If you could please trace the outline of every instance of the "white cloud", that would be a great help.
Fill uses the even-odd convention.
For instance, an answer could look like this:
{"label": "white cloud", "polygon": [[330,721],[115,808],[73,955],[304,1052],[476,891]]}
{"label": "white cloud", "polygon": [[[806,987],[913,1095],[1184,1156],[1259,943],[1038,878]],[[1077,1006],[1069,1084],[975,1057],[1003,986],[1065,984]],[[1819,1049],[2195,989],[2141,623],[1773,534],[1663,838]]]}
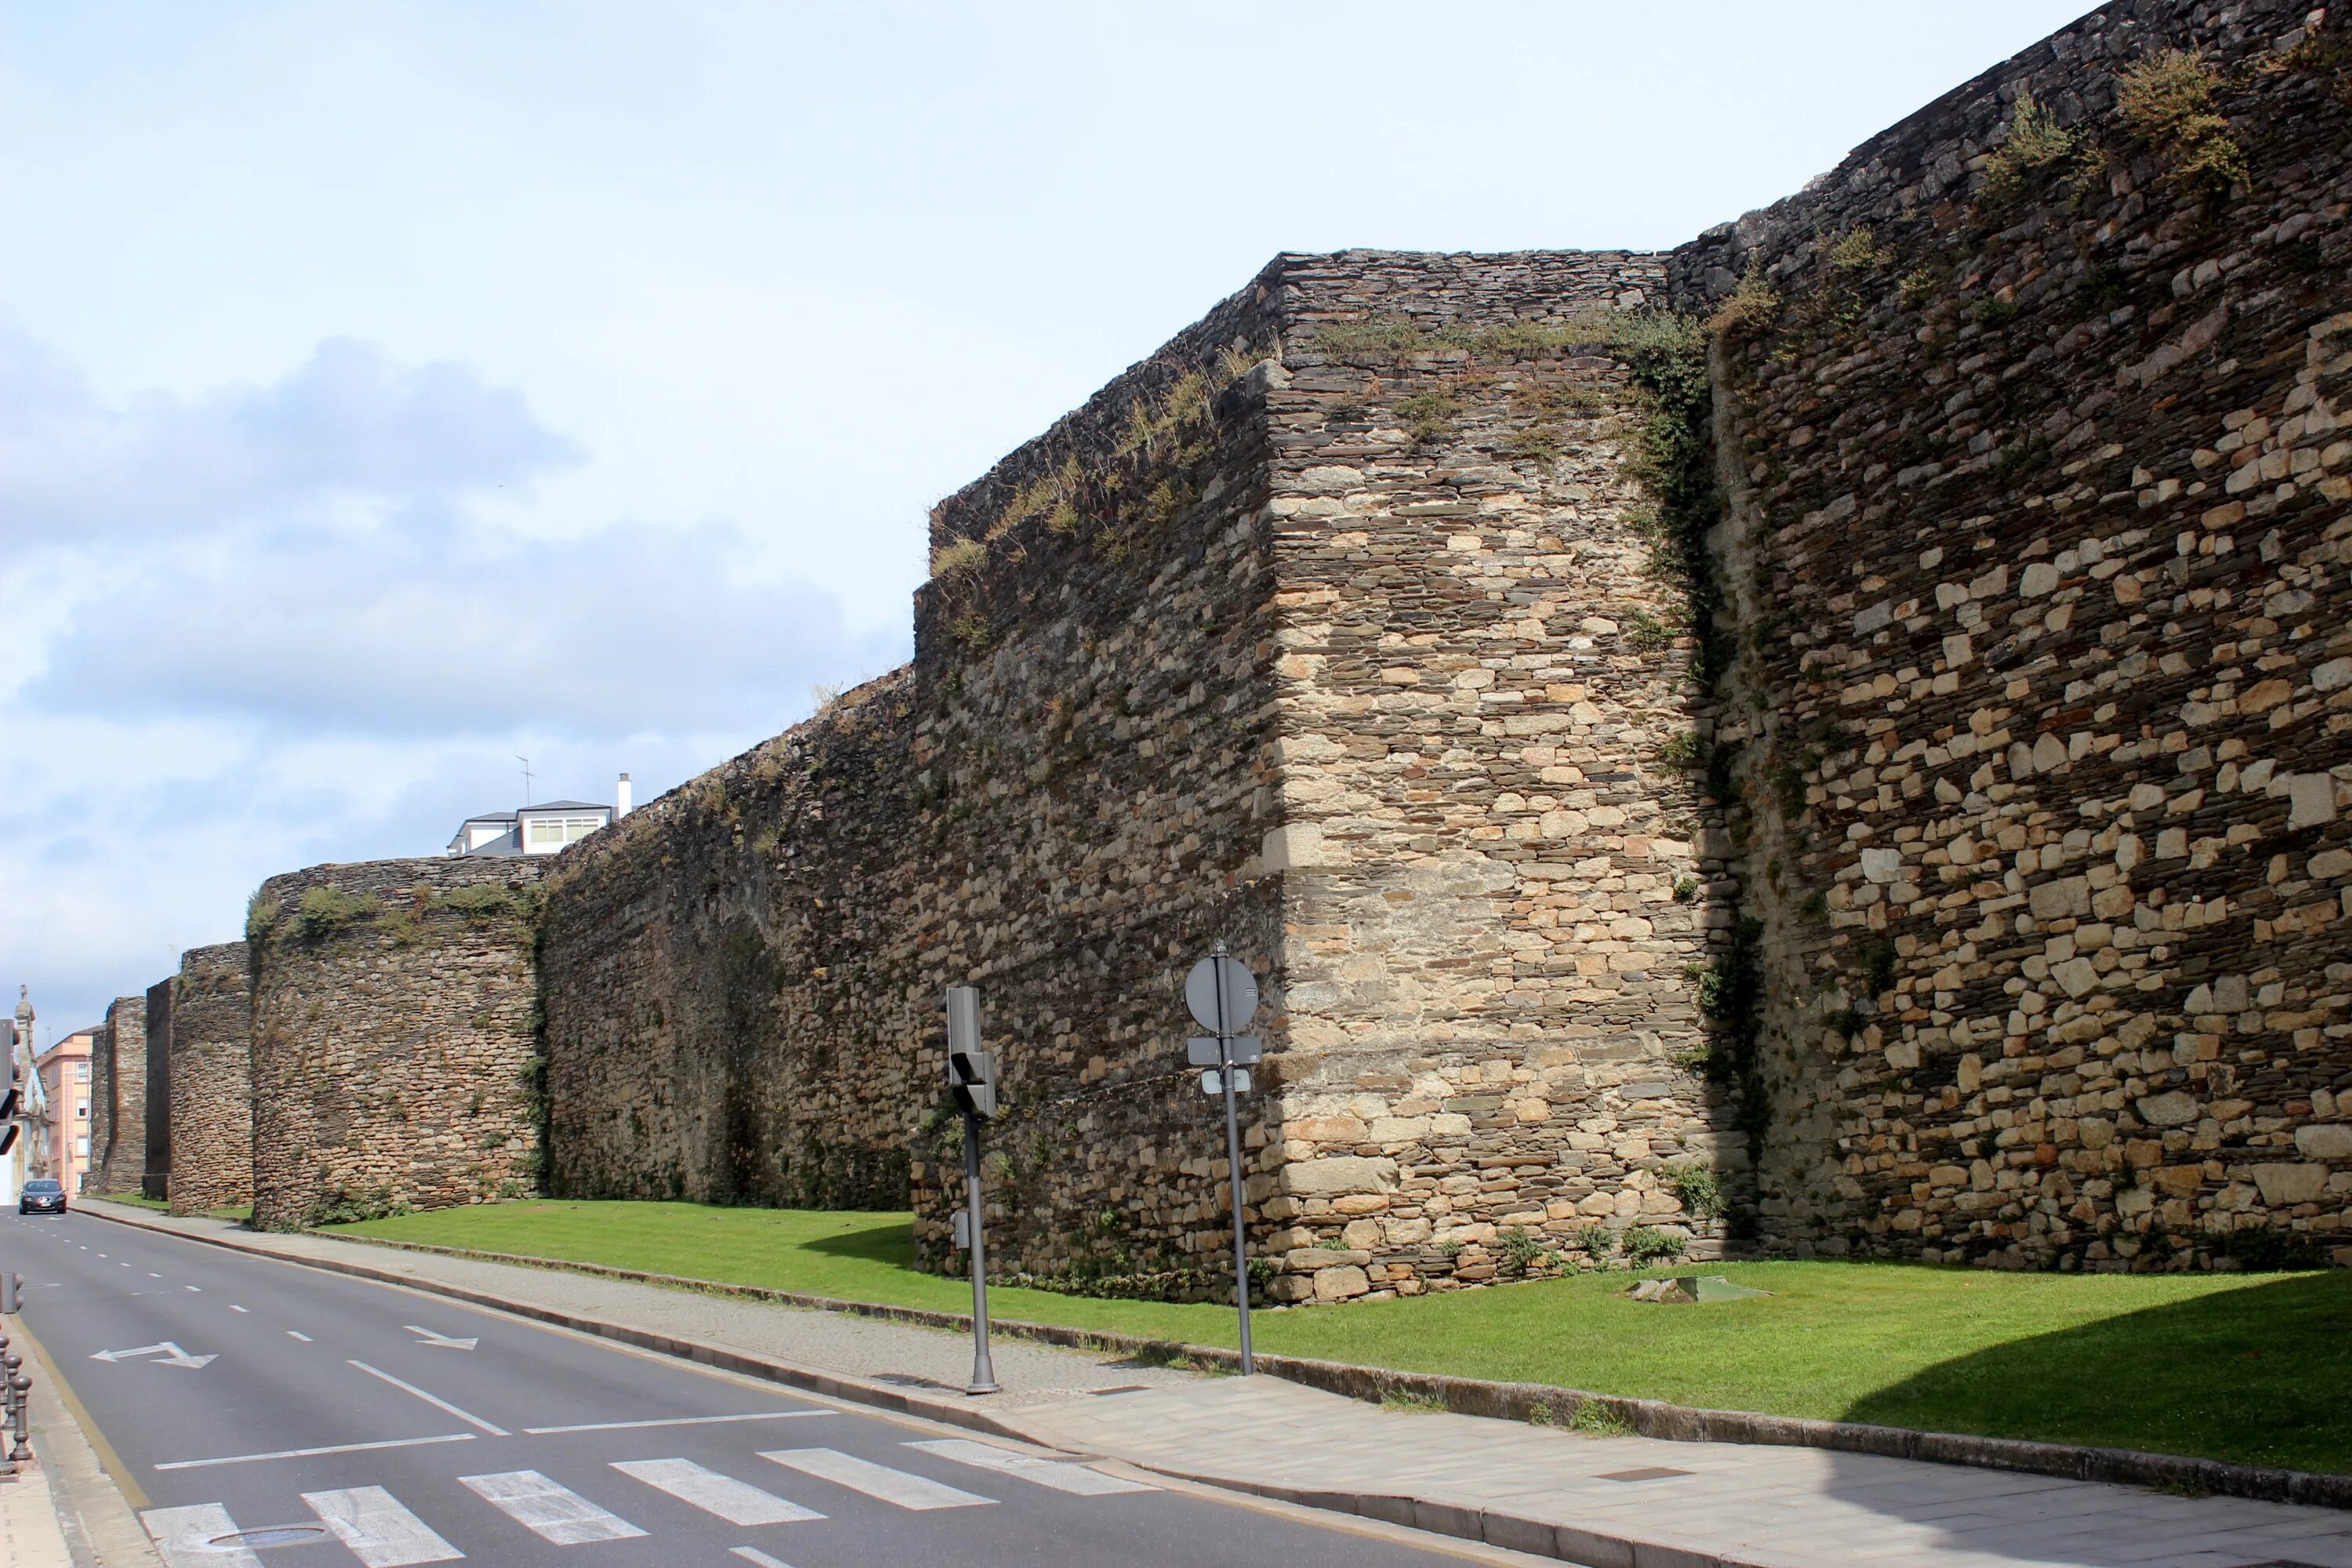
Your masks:
{"label": "white cloud", "polygon": [[398,365],[373,345],[341,337],[320,342],[309,361],[269,385],[226,387],[192,399],[154,392],[111,405],[100,399],[79,373],[16,327],[0,323],[0,399],[11,411],[0,428],[0,543],[73,547],[109,538],[206,529],[228,521],[277,516],[353,496],[446,496],[523,482],[536,473],[578,460],[572,446],[540,425],[514,389],[486,387],[469,368],[453,363]]}
{"label": "white cloud", "polygon": [[534,419],[521,396],[456,363],[411,364],[349,339],[324,342],[295,369],[258,385],[102,400],[71,363],[12,329],[0,331],[0,598],[16,608],[0,667],[0,952],[37,985],[46,1019],[68,1027],[170,971],[181,948],[233,937],[248,892],[266,876],[319,862],[436,853],[462,815],[519,800],[518,752],[532,757],[541,794],[609,799],[615,772],[632,771],[643,799],[782,728],[808,710],[812,688],[879,673],[905,658],[905,621],[881,631],[851,628],[835,596],[791,574],[731,521],[713,517],[685,526],[608,520],[585,532],[529,532],[531,479],[584,459],[575,445]]}
{"label": "white cloud", "polygon": [[479,735],[534,726],[577,737],[721,730],[764,722],[778,729],[812,686],[884,669],[902,658],[900,637],[851,634],[829,595],[765,574],[739,530],[714,521],[686,530],[620,525],[581,539],[546,540],[475,526],[422,508],[361,528],[258,531],[196,550],[169,552],[78,605],[25,697],[46,709],[131,719],[206,714],[257,720],[313,733]]}

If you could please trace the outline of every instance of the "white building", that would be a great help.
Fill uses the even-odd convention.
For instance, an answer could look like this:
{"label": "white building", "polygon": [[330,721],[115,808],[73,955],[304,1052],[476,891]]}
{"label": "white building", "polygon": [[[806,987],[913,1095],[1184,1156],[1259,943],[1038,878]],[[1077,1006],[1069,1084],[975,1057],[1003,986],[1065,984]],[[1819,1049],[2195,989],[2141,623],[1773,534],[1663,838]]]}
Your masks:
{"label": "white building", "polygon": [[446,848],[447,856],[532,856],[551,854],[601,828],[631,808],[630,775],[619,775],[615,806],[568,800],[543,803],[509,811],[467,817]]}

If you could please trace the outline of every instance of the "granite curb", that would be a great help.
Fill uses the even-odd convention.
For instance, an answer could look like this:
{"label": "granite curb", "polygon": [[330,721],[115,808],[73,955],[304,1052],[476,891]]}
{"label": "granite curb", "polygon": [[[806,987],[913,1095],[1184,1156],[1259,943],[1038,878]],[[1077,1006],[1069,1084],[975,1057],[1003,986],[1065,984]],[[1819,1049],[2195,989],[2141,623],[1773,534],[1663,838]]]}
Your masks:
{"label": "granite curb", "polygon": [[[1547,1385],[1411,1372],[1260,1352],[1255,1357],[1258,1370],[1312,1387],[1375,1404],[1393,1394],[1436,1402],[1452,1413],[1519,1421],[1541,1419],[1565,1426],[1588,1406],[1605,1411],[1642,1436],[1664,1440],[1797,1447],[2048,1476],[2074,1480],[2201,1492],[2276,1502],[2352,1510],[2352,1476],[2256,1467],[2127,1449],[2056,1444],[1687,1406]],[[370,1246],[590,1275],[962,1331],[971,1328],[969,1316],[945,1311],[847,1301],[756,1286],[696,1279],[613,1267],[377,1238],[332,1237]],[[1076,1349],[1108,1352],[1165,1363],[1181,1357],[1205,1368],[1239,1370],[1237,1351],[992,1317],[992,1332]]]}

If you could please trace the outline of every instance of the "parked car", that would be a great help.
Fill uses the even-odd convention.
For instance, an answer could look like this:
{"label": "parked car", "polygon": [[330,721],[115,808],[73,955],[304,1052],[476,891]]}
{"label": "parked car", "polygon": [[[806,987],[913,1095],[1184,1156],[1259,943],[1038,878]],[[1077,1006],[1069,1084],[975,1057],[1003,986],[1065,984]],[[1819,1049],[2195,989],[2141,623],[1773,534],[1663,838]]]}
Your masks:
{"label": "parked car", "polygon": [[34,1178],[27,1181],[19,1195],[19,1215],[41,1213],[65,1214],[68,1207],[66,1194],[60,1182],[52,1178]]}

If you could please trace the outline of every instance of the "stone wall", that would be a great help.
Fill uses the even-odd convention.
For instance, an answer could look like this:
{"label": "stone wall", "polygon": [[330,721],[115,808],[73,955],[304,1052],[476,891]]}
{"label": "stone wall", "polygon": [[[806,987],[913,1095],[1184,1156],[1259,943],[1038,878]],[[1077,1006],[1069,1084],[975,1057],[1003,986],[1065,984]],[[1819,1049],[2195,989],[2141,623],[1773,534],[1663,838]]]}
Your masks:
{"label": "stone wall", "polygon": [[1277,1298],[1333,1297],[1476,1282],[1610,1257],[1638,1226],[1648,1244],[1709,1253],[1721,1227],[1677,1195],[1676,1172],[1739,1163],[1747,1156],[1700,1065],[1707,1042],[1691,972],[1706,964],[1714,889],[1700,879],[1695,843],[1706,806],[1686,763],[1697,711],[1673,586],[1654,571],[1652,506],[1635,479],[1650,410],[1626,352],[1663,289],[1662,258],[1619,253],[1464,257],[1347,253],[1287,265],[1286,385],[1273,404],[1281,863],[1286,868],[1281,1164],[1266,1246],[1283,1259]]}
{"label": "stone wall", "polygon": [[902,1206],[914,1195],[926,1255],[941,1258],[955,1155],[942,1119],[941,991],[966,981],[982,987],[987,1031],[1005,1061],[1007,1115],[993,1135],[1003,1266],[1043,1275],[1145,1278],[1179,1289],[1214,1212],[1212,1121],[1183,1063],[1174,975],[1218,934],[1261,956],[1279,939],[1275,888],[1254,866],[1272,814],[1271,627],[1263,448],[1270,273],[933,514],[938,574],[917,598],[915,662],[564,853],[550,883],[543,961],[549,1003],[554,1186],[562,1193]]}
{"label": "stone wall", "polygon": [[142,1195],[154,1201],[169,1198],[171,1126],[170,1100],[173,981],[168,978],[148,988],[145,999],[146,1040],[143,1109],[144,1139],[140,1185]]}
{"label": "stone wall", "polygon": [[189,950],[171,986],[169,1051],[169,1202],[173,1215],[193,1215],[251,1202],[253,1188],[250,978],[247,944],[238,942]]}
{"label": "stone wall", "polygon": [[120,997],[110,1004],[93,1046],[91,1163],[84,1185],[89,1192],[108,1193],[141,1190],[145,1152],[146,1065],[145,998],[142,994]]}
{"label": "stone wall", "polygon": [[[1007,1079],[990,1142],[994,1259],[1008,1273],[1097,1290],[1180,1296],[1227,1291],[1221,1127],[1182,1058],[1181,973],[1220,936],[1265,974],[1266,1061],[1245,1107],[1251,1230],[1286,1300],[1416,1292],[1666,1248],[1706,1257],[1736,1236],[1777,1250],[2114,1269],[2351,1259],[2352,646],[2341,579],[2352,541],[2352,442],[2336,438],[2352,356],[2352,49],[2343,19],[2271,1],[2119,0],[1888,130],[1803,194],[1662,258],[1622,253],[1290,256],[935,511],[911,663],[554,858],[540,936],[551,1184],[566,1194],[916,1209],[919,1256],[941,1266],[961,1178],[940,1081],[940,991],[975,983]],[[255,924],[256,1173],[264,1220],[496,1194],[528,1179],[530,952],[520,918],[452,902],[466,879],[530,876],[534,864],[425,861],[323,868],[266,886]]]}
{"label": "stone wall", "polygon": [[940,1075],[941,989],[973,982],[1006,1070],[1005,1115],[991,1132],[996,1258],[1007,1270],[1106,1289],[1181,1294],[1224,1289],[1218,1110],[1183,1064],[1181,973],[1221,935],[1266,976],[1268,1063],[1247,1106],[1254,1225],[1289,1298],[1419,1289],[1552,1267],[1637,1224],[1679,1225],[1668,1245],[1717,1235],[1675,1194],[1672,1167],[1741,1159],[1692,1059],[1705,1046],[1690,970],[1706,957],[1709,900],[1692,845],[1705,806],[1686,771],[1689,639],[1672,627],[1626,457],[1646,417],[1622,339],[1664,282],[1660,258],[1565,253],[1481,258],[1361,253],[1280,258],[1242,292],[933,514],[936,575],[917,598],[915,663],[564,854],[549,883],[544,949],[557,1191],[779,1203],[914,1204],[925,1256],[939,1260],[960,1181]]}
{"label": "stone wall", "polygon": [[520,1194],[534,1189],[541,1162],[539,1016],[532,949],[541,860],[520,858],[423,858],[318,867],[269,879],[255,896],[249,917],[255,1224],[264,1229]]}
{"label": "stone wall", "polygon": [[1772,982],[1759,1025],[1773,1101],[1761,1184],[1764,1240],[1780,1248],[2104,1268],[2352,1256],[2352,448],[2341,411],[2352,384],[2352,42],[2342,16],[2253,0],[2242,5],[2114,4],[1876,137],[1808,193],[1709,234],[1674,258],[1676,302],[1722,314],[1716,362],[1719,469],[1731,506],[1719,563],[1747,626],[1734,681],[1746,716],[1722,736],[1747,784],[1743,877]]}

